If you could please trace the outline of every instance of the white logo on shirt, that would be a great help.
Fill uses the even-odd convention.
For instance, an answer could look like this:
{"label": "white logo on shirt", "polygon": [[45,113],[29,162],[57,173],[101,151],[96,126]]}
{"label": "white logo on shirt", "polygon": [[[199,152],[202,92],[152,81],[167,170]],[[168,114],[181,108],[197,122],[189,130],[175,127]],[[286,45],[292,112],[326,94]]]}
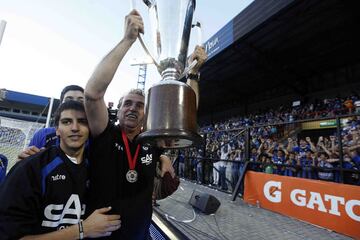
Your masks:
{"label": "white logo on shirt", "polygon": [[81,216],[83,216],[85,212],[85,204],[81,205],[79,197],[77,194],[72,194],[69,198],[65,205],[63,204],[50,204],[45,207],[44,212],[45,219],[43,220],[41,225],[45,227],[49,227],[56,228],[63,224],[70,225],[77,224],[79,221]]}
{"label": "white logo on shirt", "polygon": [[141,158],[142,165],[143,164],[144,164],[148,165],[152,163],[152,154],[146,154],[146,156]]}
{"label": "white logo on shirt", "polygon": [[150,148],[146,146],[142,146],[143,150],[146,151]]}

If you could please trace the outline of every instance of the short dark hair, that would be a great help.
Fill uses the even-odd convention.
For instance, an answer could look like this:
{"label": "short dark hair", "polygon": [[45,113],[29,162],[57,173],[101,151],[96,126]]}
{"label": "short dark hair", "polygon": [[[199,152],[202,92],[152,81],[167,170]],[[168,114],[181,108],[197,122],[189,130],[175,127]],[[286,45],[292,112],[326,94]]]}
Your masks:
{"label": "short dark hair", "polygon": [[60,97],[60,103],[62,103],[64,99],[64,95],[69,91],[79,91],[83,93],[84,93],[84,89],[81,87],[77,85],[69,85],[65,87],[62,91]]}
{"label": "short dark hair", "polygon": [[61,104],[57,110],[56,109],[55,116],[55,126],[59,126],[60,117],[62,112],[66,110],[73,110],[86,113],[85,112],[85,109],[83,103],[77,102],[79,101],[70,100]]}

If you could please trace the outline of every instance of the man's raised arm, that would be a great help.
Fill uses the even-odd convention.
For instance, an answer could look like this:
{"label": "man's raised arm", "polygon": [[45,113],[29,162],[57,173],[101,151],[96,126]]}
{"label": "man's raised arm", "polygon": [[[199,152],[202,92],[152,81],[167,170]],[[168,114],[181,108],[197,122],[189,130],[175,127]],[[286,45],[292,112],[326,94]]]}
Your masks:
{"label": "man's raised arm", "polygon": [[203,64],[204,64],[208,57],[205,51],[204,47],[198,46],[196,46],[194,51],[191,55],[189,59],[189,65],[192,61],[197,60],[197,64],[191,69],[187,76],[187,82],[186,82],[194,91],[196,95],[196,105],[198,109],[199,97],[199,87],[198,83],[200,79],[199,69],[200,69]]}
{"label": "man's raised arm", "polygon": [[106,55],[98,65],[87,83],[85,90],[85,106],[90,129],[93,136],[97,136],[105,130],[108,122],[108,113],[104,98],[106,90],[113,78],[120,63],[125,55],[137,38],[139,33],[143,33],[143,22],[141,17],[137,11],[133,10],[125,19],[125,31],[123,39]]}

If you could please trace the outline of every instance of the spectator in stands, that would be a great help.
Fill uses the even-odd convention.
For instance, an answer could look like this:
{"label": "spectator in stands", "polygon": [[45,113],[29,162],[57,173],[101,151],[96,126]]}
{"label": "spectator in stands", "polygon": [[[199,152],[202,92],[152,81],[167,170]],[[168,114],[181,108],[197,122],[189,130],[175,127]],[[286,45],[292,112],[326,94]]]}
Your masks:
{"label": "spectator in stands", "polygon": [[241,149],[237,149],[233,151],[233,155],[234,156],[230,157],[230,160],[234,161],[232,165],[232,176],[231,181],[232,185],[232,189],[234,189],[239,178],[241,173],[242,173],[244,164],[243,161]]}
{"label": "spectator in stands", "polygon": [[301,177],[304,178],[313,179],[315,178],[313,170],[313,167],[316,166],[314,157],[313,156],[313,152],[309,147],[308,150],[307,148],[304,156],[300,156],[301,174]]}
{"label": "spectator in stands", "polygon": [[235,157],[235,147],[231,145],[233,144],[230,142],[228,146],[229,146],[229,150],[228,161],[226,163],[226,169],[225,174],[226,178],[226,182],[230,182],[231,184],[233,169],[232,171],[233,166],[233,162]]}
{"label": "spectator in stands", "polygon": [[17,239],[27,236],[37,237],[45,239],[74,239],[88,237],[96,237],[109,236],[111,232],[120,228],[120,215],[106,215],[112,209],[109,207],[98,209],[82,222],[86,207],[84,199],[88,186],[88,177],[87,162],[84,150],[89,133],[84,107],[81,103],[74,101],[68,101],[60,106],[55,115],[56,132],[61,140],[59,146],[53,146],[34,156],[19,162],[9,173],[0,190],[0,233],[1,239]]}
{"label": "spectator in stands", "polygon": [[261,158],[263,172],[270,174],[273,174],[273,163],[270,156],[266,154],[262,154],[260,158]]}
{"label": "spectator in stands", "polygon": [[185,166],[185,158],[184,154],[182,150],[180,150],[179,153],[178,157],[179,167],[179,176],[182,178],[184,178]]}
{"label": "spectator in stands", "polygon": [[[24,149],[18,156],[19,159],[23,159],[32,155],[47,147],[55,145],[59,143],[57,138],[56,133],[55,127],[50,127],[48,128],[44,128],[37,131],[32,138],[29,144],[28,148]],[[67,101],[72,100],[78,101],[82,103],[84,102],[84,90],[82,87],[75,85],[69,85],[64,88],[61,93],[60,98],[60,103],[63,103]]]}
{"label": "spectator in stands", "polygon": [[260,155],[257,149],[255,148],[257,147],[252,147],[251,150],[250,155],[250,159],[248,160],[254,164],[250,165],[250,169],[256,171],[258,171],[259,166],[253,163],[256,162],[257,162]]}
{"label": "spectator in stands", "polygon": [[[263,152],[268,152],[270,150],[270,146],[272,146],[272,140],[270,138],[266,139],[262,137],[260,137],[260,144],[258,148],[258,152],[259,154]],[[253,142],[255,145],[259,145],[257,143],[257,139],[255,138],[253,138]]]}
{"label": "spectator in stands", "polygon": [[[267,154],[272,157],[272,161],[274,164],[274,174],[283,175],[284,175],[285,168],[283,165],[285,164],[286,160],[286,154],[287,154],[286,150],[283,145],[284,144],[278,144],[274,142],[274,143],[271,148],[267,151]],[[275,147],[277,150],[274,151]]]}
{"label": "spectator in stands", "polygon": [[[221,161],[218,160],[214,160],[213,163],[213,185],[218,186],[219,184],[220,169],[221,165]],[[215,159],[220,159],[221,157],[221,151],[219,150],[216,151]],[[214,147],[215,149],[215,145],[213,145]]]}
{"label": "spectator in stands", "polygon": [[8,162],[8,160],[6,156],[2,154],[0,154],[0,183],[5,179],[6,173]]}
{"label": "spectator in stands", "polygon": [[334,135],[331,135],[330,138],[330,145],[331,153],[337,156],[339,156],[339,148],[338,141]]}
{"label": "spectator in stands", "polygon": [[298,169],[300,165],[299,157],[298,159],[295,154],[295,153],[292,152],[287,155],[286,161],[286,165],[284,173],[285,176],[291,176],[296,177],[297,175]]}
{"label": "spectator in stands", "polygon": [[327,153],[325,152],[320,152],[319,154],[317,167],[319,167],[322,169],[318,169],[318,179],[326,181],[334,181],[334,177],[333,170],[332,171],[333,166],[329,161],[329,157]]}
{"label": "spectator in stands", "polygon": [[[152,210],[152,199],[153,184],[156,162],[161,161],[164,175],[172,166],[165,166],[160,150],[153,147],[137,144],[136,137],[141,131],[144,118],[144,106],[145,100],[143,92],[138,90],[129,91],[122,99],[118,113],[119,126],[112,125],[109,121],[104,96],[109,85],[113,79],[116,71],[123,58],[143,30],[142,18],[137,11],[133,10],[126,16],[124,37],[104,58],[98,65],[87,83],[85,90],[85,106],[91,133],[93,137],[90,148],[91,155],[90,176],[91,185],[90,189],[89,210],[105,205],[112,204],[114,212],[120,214],[124,227],[110,235],[112,239],[148,239]],[[190,57],[190,61],[197,59],[197,64],[192,70],[192,76],[196,75],[201,65],[205,62],[206,56],[204,48],[196,47],[195,53]],[[188,79],[188,84],[197,89],[197,79]]]}
{"label": "spectator in stands", "polygon": [[356,149],[352,149],[348,152],[350,152],[351,159],[352,161],[355,165],[357,169],[360,169],[360,155],[357,149],[360,149],[357,145],[357,148]]}
{"label": "spectator in stands", "polygon": [[[344,183],[351,184],[357,184],[359,180],[359,175],[355,173],[352,171],[344,171]],[[355,163],[352,160],[350,155],[346,153],[343,157],[344,158],[342,167],[347,170],[358,170],[356,167]]]}
{"label": "spectator in stands", "polygon": [[196,159],[196,172],[197,182],[201,184],[203,180],[202,181],[203,177],[203,168],[202,166],[203,164],[202,160],[203,156],[203,152],[200,148],[197,152]]}
{"label": "spectator in stands", "polygon": [[275,145],[271,138],[265,138],[268,137],[268,134],[266,130],[267,129],[264,129],[260,128],[259,131],[262,131],[262,135],[265,137],[260,137],[260,142],[261,142],[257,151],[257,162],[259,162],[259,163],[257,163],[252,166],[251,169],[255,171],[261,172],[263,167],[260,163],[260,162],[263,163],[264,163],[265,159],[262,156],[262,154],[269,156],[270,156],[269,152],[272,152]]}
{"label": "spectator in stands", "polygon": [[227,160],[229,160],[230,154],[230,148],[228,143],[222,143],[220,160],[221,159],[226,161],[220,161],[220,171],[219,175],[220,179],[220,186],[222,190],[227,190],[228,188],[226,178],[226,176]]}
{"label": "spectator in stands", "polygon": [[196,176],[197,172],[196,173],[197,163],[198,163],[197,160],[196,156],[197,152],[193,151],[189,151],[189,160],[191,165],[191,169],[190,178],[192,180],[196,180]]}
{"label": "spectator in stands", "polygon": [[353,100],[349,97],[345,100],[344,105],[350,115],[353,111],[354,107],[354,105]]}

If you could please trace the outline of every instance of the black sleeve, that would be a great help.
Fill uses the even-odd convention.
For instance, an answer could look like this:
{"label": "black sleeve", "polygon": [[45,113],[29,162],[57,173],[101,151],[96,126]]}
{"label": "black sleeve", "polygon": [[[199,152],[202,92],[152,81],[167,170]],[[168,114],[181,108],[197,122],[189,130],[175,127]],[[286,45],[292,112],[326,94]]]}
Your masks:
{"label": "black sleeve", "polygon": [[[102,133],[101,133],[97,136],[96,137],[90,136],[91,141],[90,139],[91,144],[90,146],[102,145],[104,142],[102,141],[111,141],[111,138],[109,138],[109,135],[111,135],[111,132],[115,130],[113,129],[118,127],[114,125],[109,121],[106,127]],[[119,130],[120,132],[120,129]]]}
{"label": "black sleeve", "polygon": [[40,227],[40,201],[41,195],[40,190],[40,172],[36,174],[33,167],[31,167],[27,160],[22,160],[23,162],[18,163],[10,172],[0,188],[0,239],[17,239],[26,235],[36,233]]}

